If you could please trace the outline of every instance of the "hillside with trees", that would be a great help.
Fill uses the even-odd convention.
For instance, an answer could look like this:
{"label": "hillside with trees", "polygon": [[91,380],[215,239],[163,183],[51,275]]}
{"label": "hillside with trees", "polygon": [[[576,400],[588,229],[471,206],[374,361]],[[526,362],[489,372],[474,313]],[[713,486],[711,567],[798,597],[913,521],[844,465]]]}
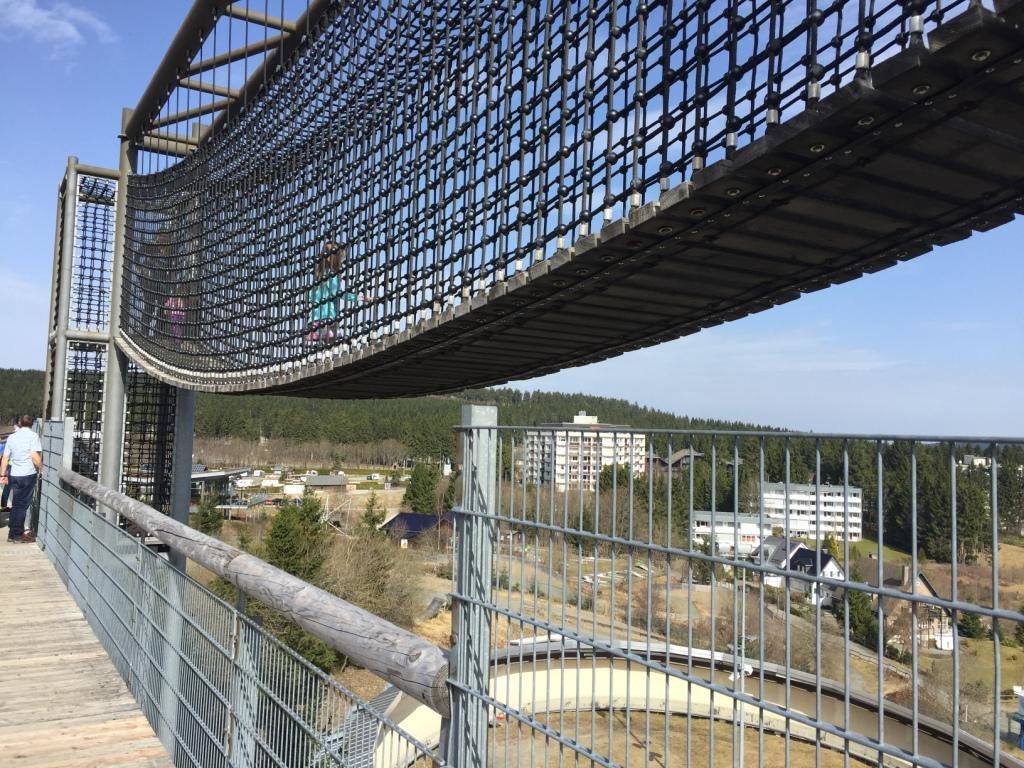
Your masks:
{"label": "hillside with trees", "polygon": [[665,428],[684,429],[705,428],[756,429],[753,425],[684,417],[617,399],[575,394],[528,392],[505,388],[466,391],[455,395],[371,401],[319,400],[272,396],[235,396],[201,395],[197,402],[196,435],[203,437],[235,437],[249,440],[284,438],[305,442],[370,443],[392,439],[403,444],[411,457],[452,456],[455,451],[454,425],[459,423],[461,406],[467,403],[492,404],[499,408],[499,424],[529,426],[543,423],[570,421],[581,409],[599,417],[603,423],[626,425],[638,428]]}
{"label": "hillside with trees", "polygon": [[[991,550],[991,472],[985,468],[955,469],[950,465],[965,454],[987,454],[988,445],[958,444],[952,458],[946,445],[884,441],[801,438],[722,438],[685,434],[689,430],[727,430],[774,431],[757,425],[680,416],[622,400],[579,394],[530,392],[501,388],[468,391],[454,395],[371,401],[318,400],[286,397],[199,395],[196,420],[196,437],[222,441],[320,443],[334,450],[338,464],[350,459],[345,447],[374,447],[390,461],[454,458],[461,405],[466,403],[495,404],[499,411],[499,425],[529,426],[570,420],[580,410],[599,417],[602,422],[642,429],[679,430],[678,435],[654,434],[651,449],[659,455],[691,446],[705,457],[694,465],[694,508],[751,509],[757,505],[761,451],[764,457],[764,478],[769,481],[844,483],[844,472],[850,484],[863,488],[865,535],[878,535],[878,470],[883,469],[883,535],[887,544],[907,550],[911,547],[912,473],[916,473],[918,546],[922,554],[939,561],[973,562]],[[1024,446],[1000,447],[998,481],[1000,530],[1021,537],[1024,529]],[[19,413],[41,411],[43,372],[0,369],[0,412],[9,424]],[[672,496],[673,518],[689,495],[689,478],[677,474]],[[653,499],[665,499],[664,478],[654,477]],[[951,552],[952,535],[951,514],[954,502],[957,510],[956,552]],[[512,448],[503,451],[503,475],[509,476]],[[522,433],[508,432],[505,440],[521,439]],[[668,516],[668,510],[653,509],[654,517]],[[739,466],[739,477],[733,477],[733,465]],[[956,495],[950,479],[956,473]]]}
{"label": "hillside with trees", "polygon": [[43,371],[0,368],[0,424],[8,425],[24,414],[37,415],[41,413],[43,406],[43,393],[44,375]]}

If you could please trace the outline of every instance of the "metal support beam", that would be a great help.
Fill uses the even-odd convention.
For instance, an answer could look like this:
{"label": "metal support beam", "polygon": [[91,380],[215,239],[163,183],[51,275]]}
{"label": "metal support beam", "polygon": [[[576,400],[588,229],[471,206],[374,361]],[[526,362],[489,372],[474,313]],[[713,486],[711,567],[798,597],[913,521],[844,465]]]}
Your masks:
{"label": "metal support beam", "polygon": [[[188,526],[191,496],[191,477],[193,438],[195,417],[196,392],[179,388],[176,393],[173,455],[172,464],[171,516],[178,522]],[[172,550],[170,554],[170,562],[178,570],[185,572],[186,557],[182,553]]]}
{"label": "metal support beam", "polygon": [[[110,334],[104,331],[88,331],[73,329],[68,329],[65,333],[65,338],[69,341],[77,341],[93,343],[106,343],[110,341]],[[50,339],[55,341],[56,337],[56,332],[51,332]]]}
{"label": "metal support beam", "polygon": [[61,230],[63,209],[62,197],[65,186],[63,179],[58,188],[57,203],[55,217],[54,240],[51,285],[51,293],[47,318],[48,326],[48,332],[44,380],[44,412],[48,419],[52,411],[52,400],[54,399],[51,388],[54,364],[56,332],[57,323],[56,312],[60,266],[60,252],[62,236]]}
{"label": "metal support beam", "polygon": [[251,10],[246,7],[240,7],[232,5],[228,5],[224,12],[224,15],[237,19],[260,25],[265,27],[278,29],[287,32],[295,32],[298,28],[297,24],[277,17],[267,15]]}
{"label": "metal support beam", "polygon": [[152,127],[159,128],[183,122],[192,118],[221,111],[231,105],[233,101],[232,99],[221,99],[186,110],[174,113],[159,119],[152,122]]}
{"label": "metal support beam", "polygon": [[79,163],[77,166],[78,174],[85,175],[116,181],[120,178],[113,169]]}
{"label": "metal support beam", "polygon": [[[120,326],[121,291],[126,220],[127,180],[134,169],[135,151],[128,137],[127,126],[131,123],[132,110],[125,108],[122,113],[122,134],[119,164],[119,178],[115,210],[114,242],[111,269],[111,286],[109,332],[111,341],[108,345],[107,368],[104,380],[103,423],[99,469],[100,483],[113,490],[120,490],[125,408],[125,379],[127,372],[127,360],[116,344]],[[116,520],[116,512],[107,507],[106,513],[107,519]]]}
{"label": "metal support beam", "polygon": [[123,133],[135,141],[148,126],[147,121],[157,117],[161,108],[179,80],[179,73],[186,69],[197,51],[215,26],[217,19],[232,0],[198,0],[192,6],[128,121],[123,128]]}
{"label": "metal support beam", "polygon": [[209,135],[218,133],[226,122],[240,111],[255,95],[260,87],[265,83],[277,64],[279,53],[285,61],[306,35],[306,30],[312,29],[330,6],[330,0],[310,0],[306,12],[298,18],[295,24],[298,33],[287,36],[282,47],[269,52],[261,65],[252,74],[243,87],[241,95],[229,109],[217,116],[211,127]]}
{"label": "metal support beam", "polygon": [[78,159],[72,156],[68,158],[62,203],[62,220],[59,265],[59,273],[57,277],[57,298],[53,364],[51,373],[52,391],[49,418],[56,419],[63,417],[65,408],[65,392],[67,361],[67,331],[69,316],[74,248],[75,222],[78,198]]}
{"label": "metal support beam", "polygon": [[145,151],[177,157],[186,157],[194,152],[198,148],[194,141],[175,134],[161,132],[155,135],[145,134],[137,146]]}
{"label": "metal support beam", "polygon": [[287,33],[268,37],[263,40],[196,62],[189,67],[188,74],[193,75],[214,69],[223,65],[244,59],[257,54],[268,54],[283,42],[288,37]]}
{"label": "metal support beam", "polygon": [[187,78],[179,82],[179,86],[191,90],[226,97],[233,99],[241,96],[241,90],[236,88],[229,88],[225,86],[202,81],[201,79]]}

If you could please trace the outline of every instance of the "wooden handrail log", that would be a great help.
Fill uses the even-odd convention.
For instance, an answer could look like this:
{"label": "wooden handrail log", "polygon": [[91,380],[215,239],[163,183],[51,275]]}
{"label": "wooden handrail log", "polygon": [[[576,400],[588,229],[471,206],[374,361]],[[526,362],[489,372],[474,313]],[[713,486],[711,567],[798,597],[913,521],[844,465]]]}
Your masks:
{"label": "wooden handrail log", "polygon": [[59,472],[60,480],[123,516],[173,549],[227,580],[248,595],[280,613],[336,650],[446,718],[450,715],[447,653],[428,641],[332,594],[310,584],[243,551],[188,527],[146,505],[62,467]]}

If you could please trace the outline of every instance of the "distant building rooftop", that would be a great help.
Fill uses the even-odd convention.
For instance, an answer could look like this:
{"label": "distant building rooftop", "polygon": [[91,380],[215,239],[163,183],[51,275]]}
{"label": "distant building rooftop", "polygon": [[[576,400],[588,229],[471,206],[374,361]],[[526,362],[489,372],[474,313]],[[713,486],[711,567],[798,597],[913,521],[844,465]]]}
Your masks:
{"label": "distant building rooftop", "polygon": [[629,430],[633,428],[627,425],[617,425],[600,423],[597,416],[589,415],[585,411],[581,411],[574,417],[572,422],[561,422],[541,423],[538,427],[549,428],[587,428],[593,430]]}
{"label": "distant building rooftop", "polygon": [[[817,489],[827,492],[834,492],[841,491],[845,488],[842,484],[835,484],[823,483],[819,485],[811,484],[790,483],[788,487],[790,494],[801,493],[816,493]],[[786,484],[782,482],[764,482],[763,487],[763,491],[767,493],[784,493],[786,489]],[[861,488],[857,486],[849,485],[845,487],[848,491],[850,496],[857,496],[861,494]]]}
{"label": "distant building rooftop", "polygon": [[414,538],[420,534],[433,529],[437,526],[439,521],[447,522],[451,521],[450,513],[446,513],[440,517],[408,512],[404,512],[396,515],[379,527],[391,533],[401,533],[405,539]]}
{"label": "distant building rooftop", "polygon": [[[224,479],[241,476],[248,472],[248,468],[225,469],[219,470],[209,470],[203,465],[194,465],[192,467],[192,472],[191,477],[193,481],[202,480]],[[197,467],[203,468],[197,470]]]}
{"label": "distant building rooftop", "polygon": [[235,502],[224,504],[217,504],[216,509],[248,509],[257,506],[263,505],[269,498],[268,494],[261,493],[255,494],[247,499],[239,499]]}
{"label": "distant building rooftop", "polygon": [[312,475],[307,477],[305,482],[308,487],[336,487],[348,485],[349,481],[346,475],[340,474],[338,475]]}

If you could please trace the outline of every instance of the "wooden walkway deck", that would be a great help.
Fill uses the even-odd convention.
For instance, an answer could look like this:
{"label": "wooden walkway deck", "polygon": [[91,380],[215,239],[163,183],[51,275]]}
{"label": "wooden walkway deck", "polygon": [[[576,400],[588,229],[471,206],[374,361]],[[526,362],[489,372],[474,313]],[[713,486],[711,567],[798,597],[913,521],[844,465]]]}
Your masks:
{"label": "wooden walkway deck", "polygon": [[0,767],[17,768],[169,768],[173,764],[45,554],[34,544],[11,544],[0,539]]}

